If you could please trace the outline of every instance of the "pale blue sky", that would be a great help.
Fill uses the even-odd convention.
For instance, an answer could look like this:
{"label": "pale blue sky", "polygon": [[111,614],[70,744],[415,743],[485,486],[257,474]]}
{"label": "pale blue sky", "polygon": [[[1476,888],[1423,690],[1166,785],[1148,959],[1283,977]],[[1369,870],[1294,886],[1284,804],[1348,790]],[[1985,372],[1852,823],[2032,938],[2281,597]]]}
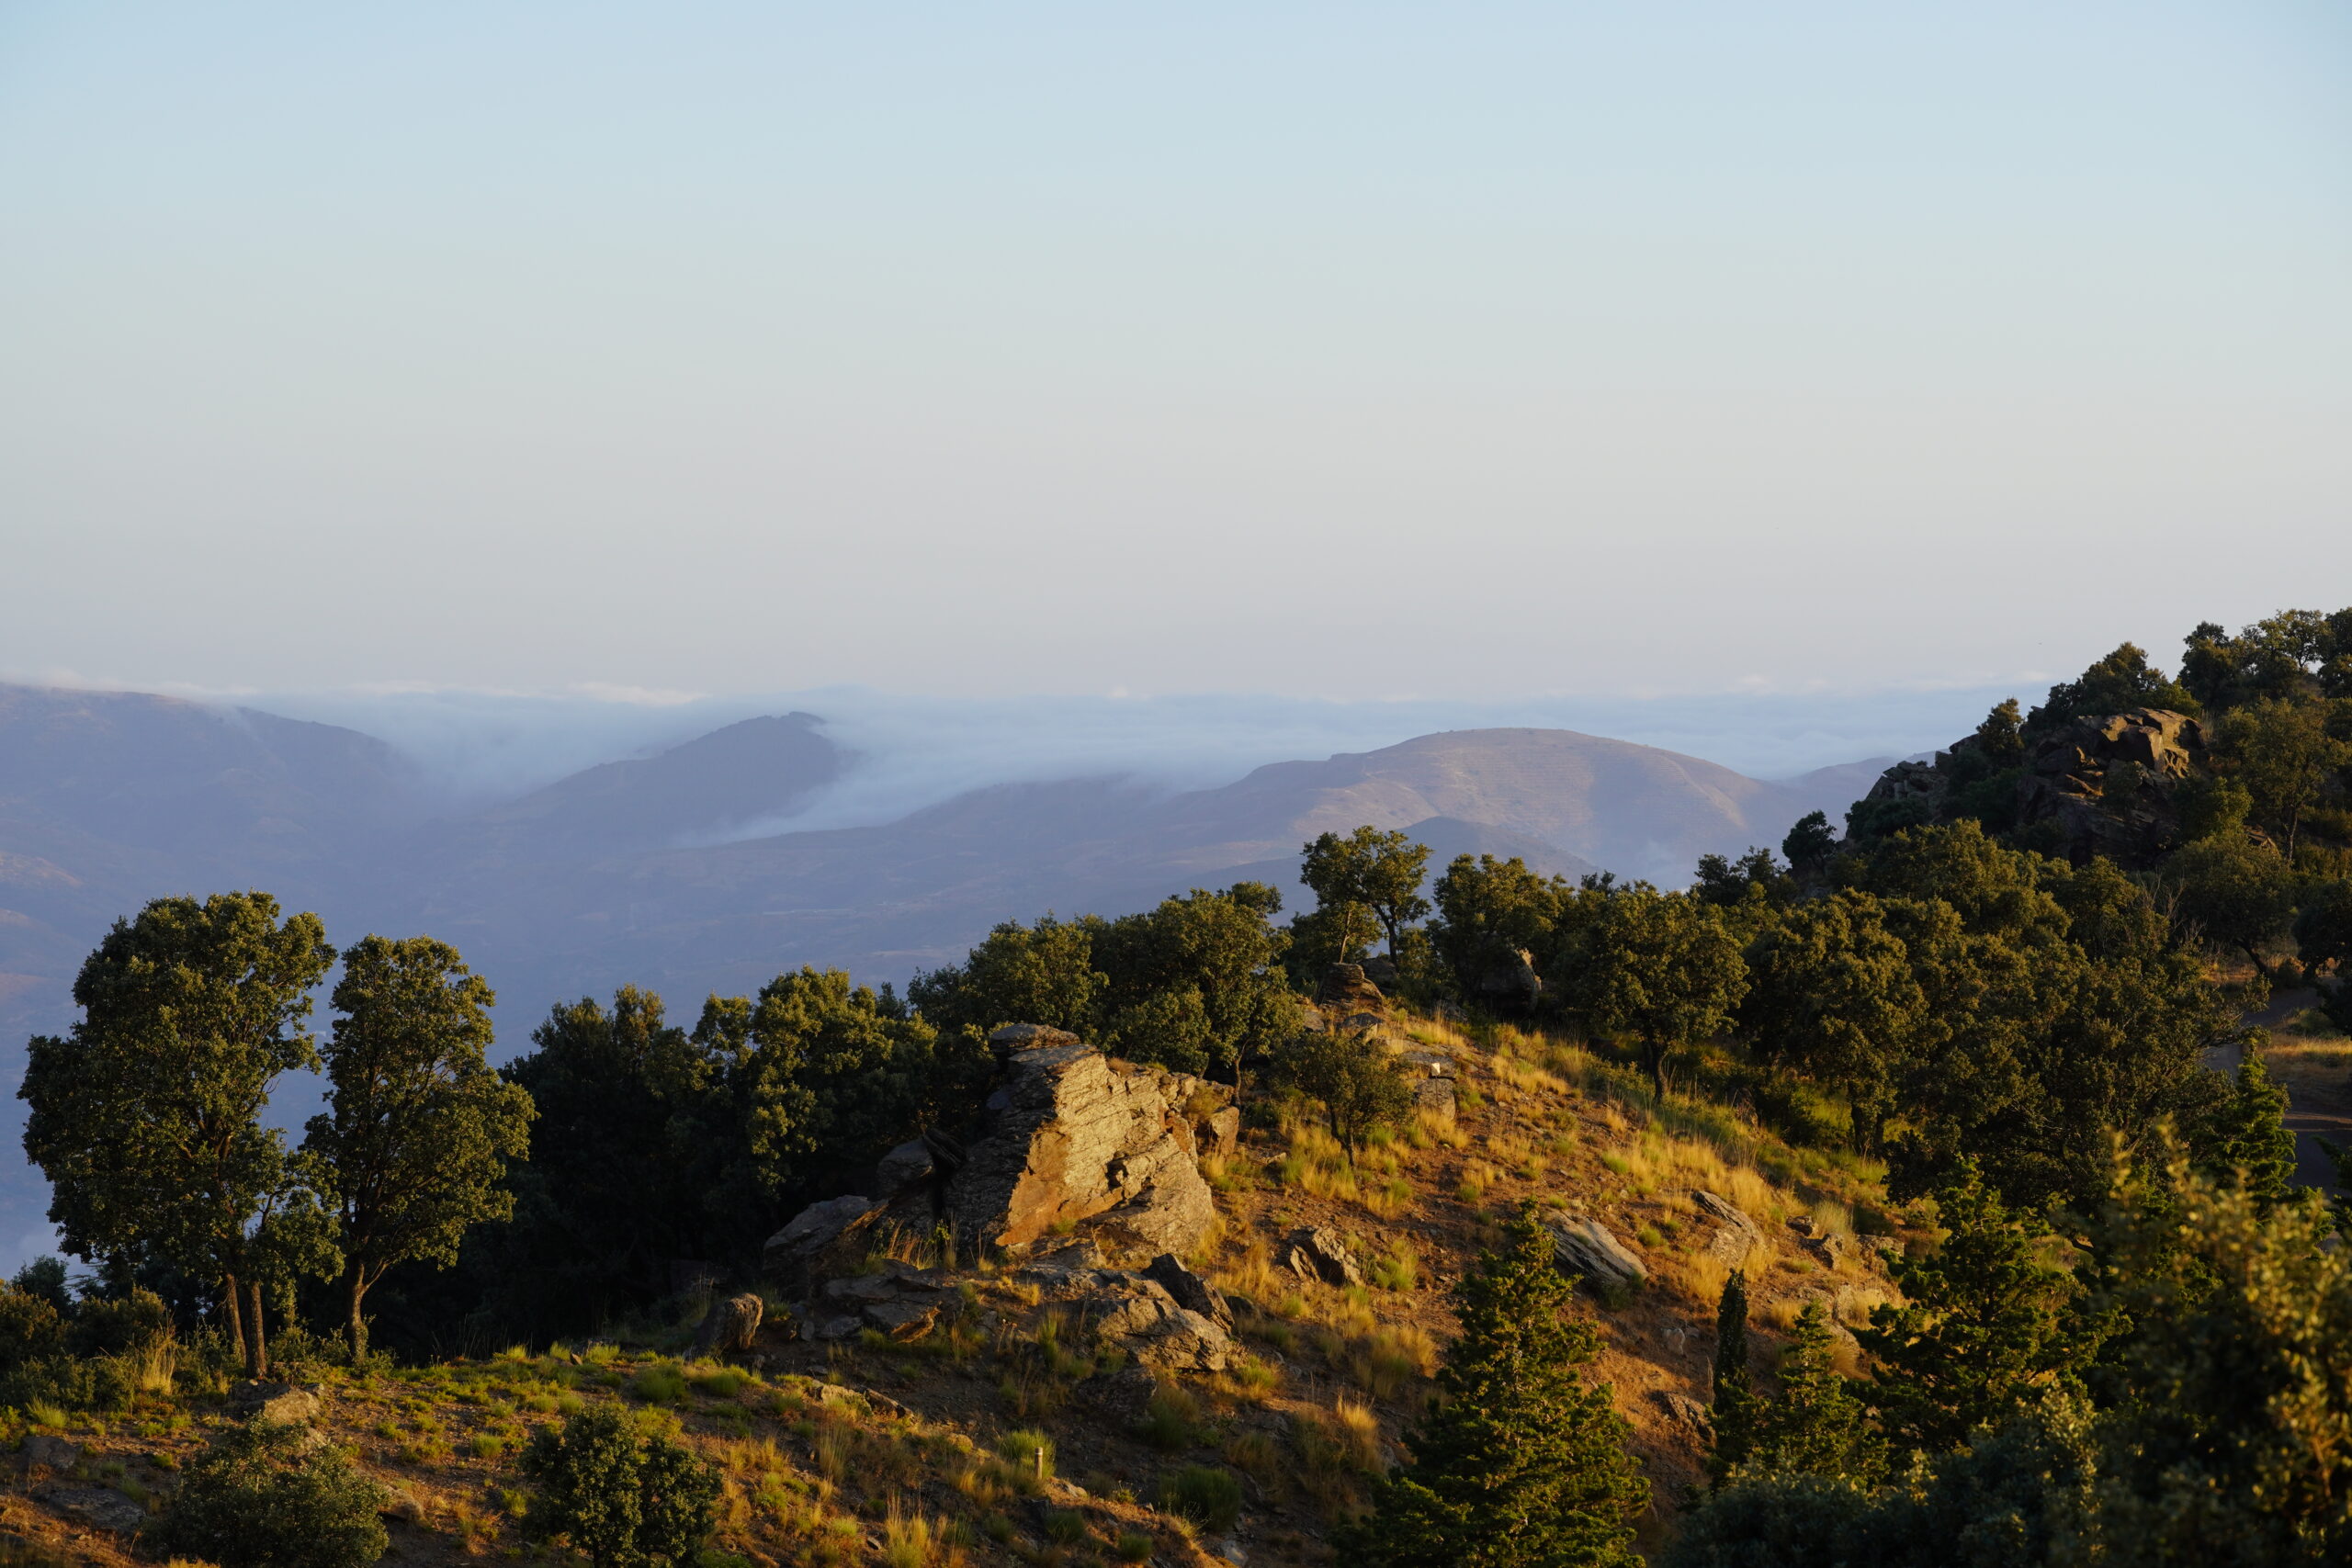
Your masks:
{"label": "pale blue sky", "polygon": [[391,682],[554,691],[586,683],[720,694],[861,684],[933,694],[1247,692],[1453,698],[1981,682],[2074,669],[2128,635],[2166,652],[2191,623],[2352,598],[2352,9],[2310,3],[959,6],[0,4],[0,673],[282,691]]}

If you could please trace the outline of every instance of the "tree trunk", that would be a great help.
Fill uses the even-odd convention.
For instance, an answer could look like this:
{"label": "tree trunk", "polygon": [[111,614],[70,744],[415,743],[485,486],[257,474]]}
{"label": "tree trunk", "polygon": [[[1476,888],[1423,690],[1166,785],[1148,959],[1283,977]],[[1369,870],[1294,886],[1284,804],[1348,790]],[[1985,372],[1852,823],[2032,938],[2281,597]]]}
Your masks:
{"label": "tree trunk", "polygon": [[1669,1047],[1666,1043],[1645,1042],[1642,1047],[1645,1064],[1647,1067],[1657,1100],[1662,1107],[1668,1095],[1665,1064]]}
{"label": "tree trunk", "polygon": [[262,1288],[258,1280],[245,1283],[245,1302],[243,1316],[244,1343],[247,1376],[254,1381],[261,1381],[266,1378],[269,1369],[266,1348]]}
{"label": "tree trunk", "polygon": [[241,1355],[244,1353],[245,1346],[241,1303],[242,1288],[239,1280],[232,1274],[224,1276],[222,1297],[224,1325],[232,1342],[237,1345]]}
{"label": "tree trunk", "polygon": [[347,1271],[348,1300],[348,1313],[346,1334],[355,1369],[364,1361],[368,1347],[368,1328],[363,1314],[364,1296],[368,1287],[364,1273],[356,1262]]}

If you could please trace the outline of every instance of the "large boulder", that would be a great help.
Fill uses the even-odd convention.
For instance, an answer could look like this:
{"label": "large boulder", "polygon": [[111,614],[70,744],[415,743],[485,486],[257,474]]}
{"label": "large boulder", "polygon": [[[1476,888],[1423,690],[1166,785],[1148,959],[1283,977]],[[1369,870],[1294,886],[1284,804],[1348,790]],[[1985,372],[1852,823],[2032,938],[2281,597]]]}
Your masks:
{"label": "large boulder", "polygon": [[1645,1267],[1599,1220],[1555,1212],[1544,1221],[1554,1245],[1555,1263],[1563,1272],[1582,1279],[1601,1290],[1639,1286],[1646,1278]]}
{"label": "large boulder", "polygon": [[756,1293],[745,1292],[721,1300],[713,1300],[697,1329],[692,1350],[695,1356],[745,1352],[753,1348],[763,1315],[763,1301]]}
{"label": "large boulder", "polygon": [[1195,1132],[1185,1110],[1202,1086],[1199,1078],[1110,1059],[1062,1032],[1017,1025],[990,1036],[1004,1061],[1003,1083],[989,1099],[988,1130],[971,1144],[945,1191],[945,1213],[960,1241],[974,1251],[1020,1248],[1084,1221],[1121,1246],[1182,1253],[1195,1247],[1215,1220],[1214,1199],[1197,1167]]}
{"label": "large boulder", "polygon": [[1106,1270],[1098,1275],[1099,1288],[1082,1303],[1086,1324],[1102,1338],[1121,1343],[1140,1365],[1165,1371],[1222,1371],[1229,1365],[1237,1348],[1227,1325],[1186,1305],[1154,1279]]}
{"label": "large boulder", "polygon": [[1385,1017],[1386,1010],[1385,998],[1378,987],[1367,978],[1363,965],[1338,962],[1328,968],[1317,989],[1317,1001],[1340,1018],[1363,1012]]}
{"label": "large boulder", "polygon": [[887,1208],[882,1200],[850,1194],[808,1206],[764,1243],[762,1270],[790,1296],[803,1294],[831,1272],[846,1265],[849,1258]]}

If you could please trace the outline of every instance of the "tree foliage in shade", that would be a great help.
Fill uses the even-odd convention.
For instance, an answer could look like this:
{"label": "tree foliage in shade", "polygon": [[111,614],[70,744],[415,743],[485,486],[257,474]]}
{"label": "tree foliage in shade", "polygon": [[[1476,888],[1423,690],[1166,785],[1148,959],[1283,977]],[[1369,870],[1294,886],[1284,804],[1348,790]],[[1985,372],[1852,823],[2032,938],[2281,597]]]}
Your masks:
{"label": "tree foliage in shade", "polygon": [[1873,896],[1849,889],[1792,907],[1749,945],[1747,955],[1750,986],[1738,1011],[1743,1028],[1762,1055],[1843,1089],[1851,1109],[1855,1145],[1868,1153],[1877,1150],[1885,1121],[1894,1111],[1928,1004],[1904,942],[1887,928],[1882,905]]}
{"label": "tree foliage in shade", "polygon": [[302,1148],[314,1181],[334,1211],[345,1271],[345,1334],[355,1359],[368,1351],[365,1296],[389,1269],[410,1260],[452,1265],[468,1226],[512,1216],[514,1200],[503,1180],[508,1162],[526,1155],[532,1106],[527,1091],[499,1077],[487,1065],[493,994],[450,947],[426,937],[394,941],[370,935],[348,950],[331,1000],[337,1016],[322,1055],[328,1085],[327,1110],[309,1122]]}
{"label": "tree foliage in shade", "polygon": [[2203,706],[2187,687],[2165,676],[2149,663],[2145,651],[2126,641],[2075,680],[2052,686],[2044,704],[2027,716],[2022,728],[2028,739],[2055,730],[2075,717],[2114,715],[2138,708],[2165,709],[2197,716]]}
{"label": "tree foliage in shade", "polygon": [[1735,1270],[1726,1280],[1718,1303],[1712,1375],[1712,1438],[1707,1458],[1707,1471],[1715,1483],[1747,1461],[1753,1449],[1756,1404],[1749,1363],[1747,1290],[1745,1270]]}
{"label": "tree foliage in shade", "polygon": [[24,1147],[53,1184],[50,1213],[67,1252],[119,1269],[153,1260],[220,1285],[225,1318],[243,1344],[249,1376],[267,1371],[264,1289],[338,1266],[324,1216],[290,1162],[281,1134],[260,1121],[273,1086],[282,1074],[316,1065],[309,995],[334,961],[315,914],[285,916],[269,895],[253,892],[153,900],[133,920],[119,921],[82,967],[74,993],[85,1015],[66,1037],[35,1037],[19,1096],[29,1104]]}
{"label": "tree foliage in shade", "polygon": [[1836,1368],[1833,1330],[1822,1303],[1815,1300],[1805,1304],[1780,1357],[1776,1389],[1756,1405],[1748,1465],[1764,1472],[1874,1480],[1883,1472],[1884,1446],[1870,1424],[1867,1411],[1849,1380]]}
{"label": "tree foliage in shade", "polygon": [[1502,1247],[1481,1256],[1453,1293],[1462,1333],[1446,1353],[1437,1404],[1407,1438],[1413,1461],[1376,1487],[1374,1513],[1363,1524],[1338,1532],[1342,1560],[1376,1568],[1636,1568],[1630,1524],[1646,1505],[1647,1487],[1628,1449],[1629,1427],[1612,1407],[1609,1386],[1587,1382],[1584,1372],[1599,1350],[1593,1328],[1572,1315],[1572,1289],[1555,1266],[1551,1241],[1530,1208],[1507,1225]]}
{"label": "tree foliage in shade", "polygon": [[1464,998],[1480,1000],[1492,976],[1516,969],[1521,955],[1542,948],[1558,916],[1561,900],[1569,895],[1563,880],[1531,872],[1518,856],[1499,861],[1489,854],[1456,856],[1432,887],[1438,918],[1429,931],[1433,949]]}
{"label": "tree foliage in shade", "polygon": [[1638,886],[1590,901],[1591,917],[1579,934],[1568,983],[1575,1002],[1596,1034],[1634,1040],[1657,1092],[1666,1093],[1665,1062],[1673,1048],[1726,1029],[1749,983],[1739,943],[1725,927],[1719,912],[1691,897]]}
{"label": "tree foliage in shade", "polygon": [[1979,1429],[1997,1424],[2050,1394],[2077,1393],[2086,1348],[2074,1331],[2072,1308],[2078,1292],[2071,1272],[2048,1261],[2050,1228],[2034,1214],[2012,1213],[1984,1184],[1973,1162],[1967,1162],[1956,1180],[1936,1193],[1938,1219],[1947,1235],[1930,1254],[1896,1258],[1891,1271],[1903,1294],[1903,1305],[1881,1304],[1856,1337],[1878,1365],[1865,1393],[1885,1438],[1900,1452],[1935,1454],[1961,1448]]}

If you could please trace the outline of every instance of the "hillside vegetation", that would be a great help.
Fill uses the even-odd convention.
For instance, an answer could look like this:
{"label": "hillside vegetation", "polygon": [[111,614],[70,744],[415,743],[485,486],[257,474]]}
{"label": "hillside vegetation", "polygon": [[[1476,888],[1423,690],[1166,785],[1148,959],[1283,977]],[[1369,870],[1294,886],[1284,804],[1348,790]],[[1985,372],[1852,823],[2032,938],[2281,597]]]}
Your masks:
{"label": "hillside vegetation", "polygon": [[[1010,921],[901,996],[807,967],[675,1023],[640,989],[556,1007],[514,1063],[487,1066],[489,989],[445,942],[369,937],[338,954],[319,921],[255,893],[157,900],[119,925],[83,967],[73,1032],[32,1042],[27,1150],[51,1176],[62,1240],[91,1273],[39,1264],[0,1297],[0,1401],[27,1432],[96,1438],[95,1453],[33,1443],[25,1529],[158,1503],[153,1548],[296,1568],[236,1532],[264,1494],[328,1513],[303,1568],[366,1562],[390,1509],[401,1552],[569,1551],[618,1568],[717,1553],[760,1561],[1485,1563],[1673,1563],[2340,1562],[2352,1544],[2352,1267],[2325,1200],[2296,1184],[2290,1106],[2265,1056],[2314,1079],[2346,998],[2348,616],[2285,615],[2232,639],[2200,627],[2179,687],[2127,646],[2022,717],[2012,704],[1931,766],[1893,769],[1837,836],[1817,814],[1772,852],[1705,856],[1683,890],[1465,852],[1431,878],[1428,846],[1374,826],[1319,833],[1298,862],[1314,906],[1283,921],[1279,890],[1247,880],[1127,915]],[[330,1094],[297,1145],[261,1121],[276,1079],[316,1065]],[[273,1435],[281,1417],[322,1426],[351,1451]],[[311,992],[339,967],[323,1038],[310,1033]]]}

